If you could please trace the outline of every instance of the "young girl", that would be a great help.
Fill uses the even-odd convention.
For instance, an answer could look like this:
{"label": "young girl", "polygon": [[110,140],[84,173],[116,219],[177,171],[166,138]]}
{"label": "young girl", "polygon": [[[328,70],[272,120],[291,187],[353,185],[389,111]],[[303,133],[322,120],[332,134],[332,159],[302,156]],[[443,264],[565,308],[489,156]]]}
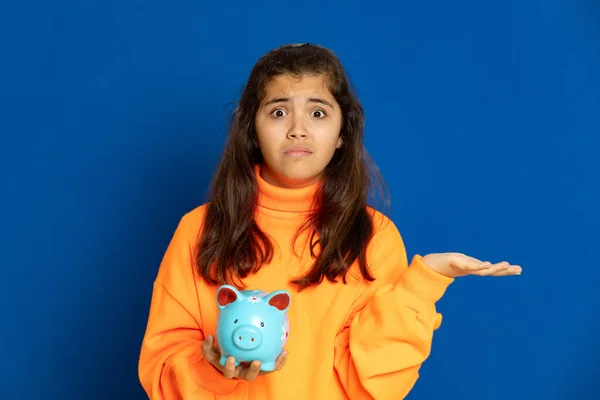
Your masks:
{"label": "young girl", "polygon": [[[363,110],[350,88],[340,61],[328,50],[311,44],[281,46],[262,57],[255,66],[235,111],[227,144],[213,182],[210,201],[186,214],[179,223],[159,269],[154,286],[147,328],[143,341],[139,363],[139,380],[151,400],[176,399],[404,399],[418,379],[420,367],[429,354],[434,330],[440,326],[441,318],[435,305],[455,277],[471,274],[501,276],[520,274],[521,267],[504,262],[492,264],[458,253],[439,253],[413,257],[409,266],[401,235],[391,220],[367,204],[371,185],[371,167],[363,145]],[[268,292],[285,288],[292,293],[289,340],[272,373],[260,372],[260,362],[235,364],[231,356],[223,368],[214,338],[217,318],[216,289],[225,283]]]}

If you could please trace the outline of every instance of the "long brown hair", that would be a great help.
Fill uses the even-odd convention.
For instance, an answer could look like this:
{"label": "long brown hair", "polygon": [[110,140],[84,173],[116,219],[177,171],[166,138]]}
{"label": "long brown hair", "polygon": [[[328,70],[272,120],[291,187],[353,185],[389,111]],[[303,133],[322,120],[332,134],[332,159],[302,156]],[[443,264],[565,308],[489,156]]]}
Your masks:
{"label": "long brown hair", "polygon": [[[314,210],[300,229],[311,229],[311,253],[315,262],[305,275],[292,281],[300,290],[319,283],[325,278],[335,283],[341,276],[344,283],[350,266],[357,260],[361,274],[367,280],[374,280],[366,261],[366,248],[374,232],[373,221],[367,207],[372,194],[382,193],[385,184],[377,169],[370,159],[363,145],[364,127],[364,111],[351,86],[340,62],[331,51],[315,44],[285,45],[271,51],[257,61],[233,113],[228,136],[221,160],[212,181],[202,234],[199,239],[196,259],[199,274],[210,284],[236,284],[242,288],[242,279],[257,271],[273,257],[273,247],[268,236],[259,228],[255,220],[258,190],[254,166],[263,161],[258,144],[254,121],[268,82],[276,76],[285,74],[295,76],[319,74],[325,76],[331,93],[341,107],[342,117],[341,135],[343,142],[324,171],[322,183],[316,194]],[[317,245],[321,248],[319,254],[314,251]]]}

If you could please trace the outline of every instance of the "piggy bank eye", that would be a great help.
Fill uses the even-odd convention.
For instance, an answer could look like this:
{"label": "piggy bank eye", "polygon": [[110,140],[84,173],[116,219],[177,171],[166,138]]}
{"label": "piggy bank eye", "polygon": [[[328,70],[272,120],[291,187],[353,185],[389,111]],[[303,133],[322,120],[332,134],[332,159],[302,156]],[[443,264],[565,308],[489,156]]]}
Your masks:
{"label": "piggy bank eye", "polygon": [[238,321],[238,319],[235,319],[234,322],[236,325]]}
{"label": "piggy bank eye", "polygon": [[263,322],[261,322],[261,327],[264,327],[265,325],[265,323]]}

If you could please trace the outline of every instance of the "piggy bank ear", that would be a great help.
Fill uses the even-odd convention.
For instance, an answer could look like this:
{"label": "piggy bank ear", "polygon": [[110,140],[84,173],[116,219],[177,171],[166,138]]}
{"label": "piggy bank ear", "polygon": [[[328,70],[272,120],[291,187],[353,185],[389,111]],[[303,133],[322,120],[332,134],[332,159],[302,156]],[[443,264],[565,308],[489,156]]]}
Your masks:
{"label": "piggy bank ear", "polygon": [[265,297],[265,301],[270,305],[278,309],[279,311],[286,312],[289,307],[291,303],[291,297],[290,293],[284,290],[279,290],[271,293]]}
{"label": "piggy bank ear", "polygon": [[229,285],[222,285],[218,290],[216,296],[217,304],[220,309],[222,309],[229,304],[234,302],[238,300],[242,297],[241,293],[234,287]]}

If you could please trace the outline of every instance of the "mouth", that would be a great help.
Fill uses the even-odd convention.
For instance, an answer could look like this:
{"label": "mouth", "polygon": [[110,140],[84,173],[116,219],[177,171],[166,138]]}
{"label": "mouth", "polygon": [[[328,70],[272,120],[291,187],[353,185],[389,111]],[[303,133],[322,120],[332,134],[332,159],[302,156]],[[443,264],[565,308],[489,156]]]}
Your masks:
{"label": "mouth", "polygon": [[286,150],[284,153],[286,156],[293,157],[304,157],[308,156],[312,154],[312,152],[310,149],[302,147],[297,147]]}

